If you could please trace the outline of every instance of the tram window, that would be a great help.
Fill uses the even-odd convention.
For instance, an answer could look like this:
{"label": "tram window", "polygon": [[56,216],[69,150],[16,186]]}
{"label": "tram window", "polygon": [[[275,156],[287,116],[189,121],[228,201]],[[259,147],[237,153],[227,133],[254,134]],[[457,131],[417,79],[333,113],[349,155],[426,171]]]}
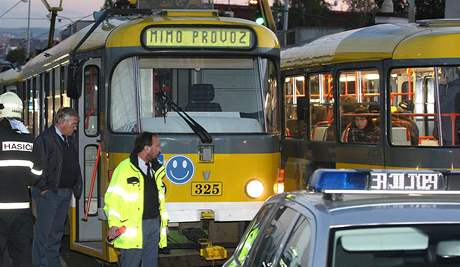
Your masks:
{"label": "tram window", "polygon": [[45,72],[44,77],[44,114],[45,118],[44,119],[45,123],[45,127],[52,125],[53,115],[53,96],[51,88],[51,76],[50,72]]}
{"label": "tram window", "polygon": [[390,95],[391,125],[390,140],[393,145],[418,146],[456,146],[460,145],[460,67],[456,66],[444,66],[440,67],[432,67],[404,68],[392,69],[390,76]]}
{"label": "tram window", "polygon": [[[173,101],[206,129],[209,133],[250,133],[275,132],[279,131],[279,106],[277,98],[276,71],[273,63],[267,59],[258,60],[250,58],[224,58],[220,59],[198,58],[127,58],[119,63],[114,70],[111,82],[111,128],[116,132],[156,131],[162,133],[193,133],[193,131],[173,109],[168,104],[162,103],[159,93],[164,93]],[[138,126],[137,109],[140,114],[141,129]],[[138,92],[140,96],[138,109],[136,102]],[[135,66],[139,66],[137,74]],[[135,91],[138,84],[139,92]]]}
{"label": "tram window", "polygon": [[309,105],[310,117],[309,122],[310,136],[312,141],[335,141],[334,112],[334,96],[333,79],[331,73],[321,73],[319,74],[310,74],[308,77]]}
{"label": "tram window", "polygon": [[341,136],[340,137],[341,142],[348,143],[373,144],[380,142],[380,107],[379,74],[377,70],[356,70],[340,72],[339,79],[339,107]]}
{"label": "tram window", "polygon": [[[83,195],[86,197],[91,190],[91,185],[92,185],[91,181],[93,177],[92,176],[96,174],[95,181],[99,181],[99,172],[97,171],[93,173],[94,168],[96,164],[98,154],[97,153],[98,147],[93,145],[85,146],[84,159],[84,163],[83,170],[84,168],[83,191]],[[95,182],[92,189],[93,194],[91,199],[85,198],[85,208],[87,205],[87,201],[90,201],[88,214],[91,216],[97,215],[98,207],[98,196],[99,188],[98,190],[99,182]]]}
{"label": "tram window", "polygon": [[280,133],[280,123],[279,125],[280,118],[280,114],[278,96],[277,72],[276,68],[272,61],[266,59],[261,61],[262,67],[261,79],[263,83],[263,95],[265,100],[264,103],[264,110],[266,130],[271,133]]}
{"label": "tram window", "polygon": [[25,125],[28,125],[28,86],[27,81],[23,81],[22,86],[22,92],[23,98],[22,96],[23,104],[23,121]]}
{"label": "tram window", "polygon": [[33,129],[34,118],[33,114],[34,102],[34,96],[33,83],[33,79],[29,78],[27,81],[27,97],[28,95],[27,102],[27,114],[28,120],[27,118],[28,127],[30,132],[33,132],[34,127]]}
{"label": "tram window", "polygon": [[33,113],[34,121],[33,125],[34,129],[34,133],[37,137],[39,135],[40,131],[40,98],[39,98],[41,89],[40,84],[39,85],[40,80],[38,76],[33,77]]}
{"label": "tram window", "polygon": [[71,104],[70,99],[67,95],[67,72],[67,65],[63,66],[61,66],[61,79],[60,77],[61,83],[61,103],[62,107],[70,107]]}
{"label": "tram window", "polygon": [[301,99],[305,99],[305,76],[290,76],[285,78],[284,83],[284,89],[285,123],[285,133],[286,137],[294,137],[299,138],[305,135],[306,131],[305,118],[299,118],[297,110],[301,109],[305,110],[305,107],[298,107],[306,101],[298,101]]}
{"label": "tram window", "polygon": [[58,101],[59,104],[55,106],[57,107],[55,108],[59,107],[56,111],[56,113],[59,108],[63,107],[63,102],[65,91],[65,80],[66,70],[65,66],[60,66],[59,77],[59,90],[56,90],[56,94],[55,97]]}
{"label": "tram window", "polygon": [[85,67],[84,72],[84,108],[85,106],[84,115],[84,131],[87,136],[98,136],[98,95],[99,73],[99,68],[94,65],[90,65]]}
{"label": "tram window", "polygon": [[57,69],[55,68],[53,68],[51,72],[51,82],[50,80],[51,86],[51,90],[50,97],[53,104],[53,106],[51,110],[51,113],[52,115],[50,119],[51,119],[51,124],[50,124],[51,126],[54,120],[54,116],[56,113],[56,101],[55,97],[56,87],[56,81]]}

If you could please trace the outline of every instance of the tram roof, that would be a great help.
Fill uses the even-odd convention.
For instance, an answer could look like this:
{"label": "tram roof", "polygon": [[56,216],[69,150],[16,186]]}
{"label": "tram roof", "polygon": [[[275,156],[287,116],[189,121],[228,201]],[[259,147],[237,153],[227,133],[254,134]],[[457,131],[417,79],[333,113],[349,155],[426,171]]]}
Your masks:
{"label": "tram roof", "polygon": [[[93,24],[91,24],[72,35],[51,48],[44,51],[27,62],[23,69],[23,73],[24,77],[27,77],[38,72],[44,68],[49,68],[62,63],[68,60],[68,56],[77,44],[91,28]],[[114,19],[110,19],[107,21],[111,24],[106,23],[102,23],[89,37],[78,50],[80,52],[97,49],[103,47],[108,36],[112,30],[123,23],[125,21]]]}
{"label": "tram roof", "polygon": [[418,24],[381,24],[373,26],[351,30],[335,34],[325,36],[308,43],[301,46],[289,48],[281,52],[281,67],[287,69],[304,66],[316,66],[337,63],[361,61],[367,61],[387,59],[410,59],[433,58],[445,58],[460,57],[460,51],[458,45],[460,38],[460,21],[444,20],[433,20],[429,21],[423,21]]}
{"label": "tram roof", "polygon": [[[183,12],[182,16],[177,11],[167,16],[156,16],[127,20],[110,19],[106,22],[102,23],[90,36],[79,49],[78,52],[94,50],[105,46],[110,47],[118,47],[141,46],[140,41],[141,32],[147,25],[163,25],[167,24],[174,25],[194,25],[198,23],[204,23],[208,25],[223,26],[239,26],[246,25],[256,32],[259,47],[280,48],[279,43],[274,33],[264,26],[259,25],[254,22],[237,18],[222,17],[205,15],[206,11],[193,11]],[[58,44],[34,57],[23,68],[22,74],[27,77],[37,73],[44,69],[53,67],[67,61],[68,55],[94,24],[91,24],[62,41]]]}
{"label": "tram roof", "polygon": [[14,69],[10,69],[6,71],[0,73],[0,84],[10,84],[15,82],[21,79],[21,72],[17,70]]}

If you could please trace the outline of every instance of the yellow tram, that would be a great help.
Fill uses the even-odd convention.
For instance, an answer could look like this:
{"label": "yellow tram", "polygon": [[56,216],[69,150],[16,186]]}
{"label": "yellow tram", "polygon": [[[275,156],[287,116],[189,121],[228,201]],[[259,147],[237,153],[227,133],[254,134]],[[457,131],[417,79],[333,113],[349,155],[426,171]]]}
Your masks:
{"label": "yellow tram", "polygon": [[116,251],[105,242],[107,227],[102,209],[104,195],[114,169],[121,160],[129,156],[137,133],[143,131],[159,132],[161,140],[162,152],[160,159],[166,167],[167,208],[172,230],[190,227],[206,228],[207,237],[212,243],[237,244],[241,223],[251,220],[265,199],[274,193],[274,187],[279,180],[281,123],[279,69],[280,47],[275,34],[267,28],[251,21],[230,17],[221,17],[215,10],[164,10],[155,12],[143,10],[108,10],[105,17],[33,58],[22,68],[20,81],[23,92],[25,122],[36,136],[51,124],[54,114],[60,107],[69,106],[76,108],[81,116],[78,134],[80,162],[84,176],[84,190],[82,199],[72,201],[70,219],[71,249],[112,263],[117,260]]}

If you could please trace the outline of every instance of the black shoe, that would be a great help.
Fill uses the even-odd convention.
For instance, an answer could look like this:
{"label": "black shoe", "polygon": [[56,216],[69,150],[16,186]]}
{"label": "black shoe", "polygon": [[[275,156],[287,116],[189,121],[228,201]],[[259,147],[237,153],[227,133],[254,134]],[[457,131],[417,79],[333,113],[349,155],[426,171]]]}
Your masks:
{"label": "black shoe", "polygon": [[166,248],[160,248],[159,250],[159,254],[170,254],[171,251],[170,250],[167,246]]}

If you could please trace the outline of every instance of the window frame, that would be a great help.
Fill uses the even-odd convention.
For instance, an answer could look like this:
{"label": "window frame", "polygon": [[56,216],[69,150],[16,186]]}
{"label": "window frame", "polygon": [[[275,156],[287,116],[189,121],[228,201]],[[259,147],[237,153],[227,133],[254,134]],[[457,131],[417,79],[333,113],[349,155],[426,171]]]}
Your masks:
{"label": "window frame", "polygon": [[308,101],[307,99],[308,107],[308,111],[307,126],[306,124],[308,134],[307,137],[309,142],[322,143],[329,143],[336,142],[337,138],[335,130],[334,135],[334,139],[330,140],[315,140],[312,139],[313,129],[311,118],[312,114],[311,103],[311,93],[309,85],[308,87],[309,81],[309,76],[329,74],[332,80],[332,98],[333,102],[332,111],[332,118],[333,120],[329,127],[333,126],[335,129],[338,122],[336,115],[337,115],[336,109],[337,103],[337,97],[338,92],[337,83],[335,76],[336,76],[333,70],[329,69],[330,70],[324,70],[308,72],[305,79],[306,88],[305,89],[308,96]]}
{"label": "window frame", "polygon": [[[381,146],[383,143],[383,126],[386,120],[385,113],[381,107],[387,107],[383,105],[384,98],[387,96],[381,90],[389,91],[386,89],[387,85],[383,81],[384,73],[381,67],[378,63],[372,62],[360,62],[353,64],[348,64],[343,67],[338,67],[335,71],[336,99],[336,116],[337,120],[336,127],[336,133],[339,144],[343,145],[376,146]],[[377,143],[343,142],[342,139],[343,132],[342,129],[342,120],[340,108],[341,103],[340,98],[341,94],[340,79],[340,75],[344,72],[351,72],[354,71],[376,71],[379,76],[378,80],[379,84],[378,88],[379,98],[378,102],[379,110],[379,115],[375,117],[380,120],[378,127],[380,129],[379,140]],[[370,102],[363,102],[366,103],[372,103]]]}
{"label": "window frame", "polygon": [[[288,209],[292,210],[296,218],[291,221],[290,225],[286,226],[285,229],[284,235],[281,239],[281,242],[277,248],[273,257],[273,263],[277,263],[283,250],[279,248],[284,248],[287,240],[290,235],[295,224],[300,216],[299,212],[285,201],[278,204],[273,210],[271,214],[270,218],[266,219],[264,224],[260,231],[262,234],[269,225],[277,213],[282,207],[286,207],[283,213]],[[258,251],[257,249],[252,249],[249,256],[249,261],[246,261],[247,266],[257,266],[253,261],[260,259],[255,257]],[[263,235],[259,235],[255,243],[254,248],[258,248],[261,244]]]}
{"label": "window frame", "polygon": [[99,122],[100,118],[99,117],[100,109],[99,105],[101,73],[100,68],[98,65],[94,64],[87,64],[89,65],[85,65],[83,72],[83,92],[84,112],[83,110],[84,116],[84,124],[86,124],[87,115],[87,111],[86,106],[88,100],[87,96],[88,96],[86,88],[86,72],[89,68],[93,68],[96,72],[96,80],[94,85],[97,86],[98,90],[93,90],[95,95],[94,99],[95,103],[96,109],[94,110],[96,119],[96,132],[93,134],[88,134],[86,127],[84,127],[83,131],[86,137],[96,137],[98,136],[100,131],[99,126]]}
{"label": "window frame", "polygon": [[385,63],[384,74],[385,72],[385,83],[387,88],[385,98],[386,96],[385,106],[387,121],[386,129],[387,133],[387,141],[389,146],[395,148],[413,148],[415,147],[419,149],[421,148],[432,149],[455,148],[460,147],[460,145],[455,146],[443,144],[442,146],[427,146],[401,145],[393,144],[391,135],[392,131],[391,116],[391,93],[390,82],[392,70],[398,69],[409,68],[422,68],[449,67],[460,66],[460,62],[458,59],[448,58],[444,59],[440,58],[434,59],[412,59],[390,60],[386,60]]}

